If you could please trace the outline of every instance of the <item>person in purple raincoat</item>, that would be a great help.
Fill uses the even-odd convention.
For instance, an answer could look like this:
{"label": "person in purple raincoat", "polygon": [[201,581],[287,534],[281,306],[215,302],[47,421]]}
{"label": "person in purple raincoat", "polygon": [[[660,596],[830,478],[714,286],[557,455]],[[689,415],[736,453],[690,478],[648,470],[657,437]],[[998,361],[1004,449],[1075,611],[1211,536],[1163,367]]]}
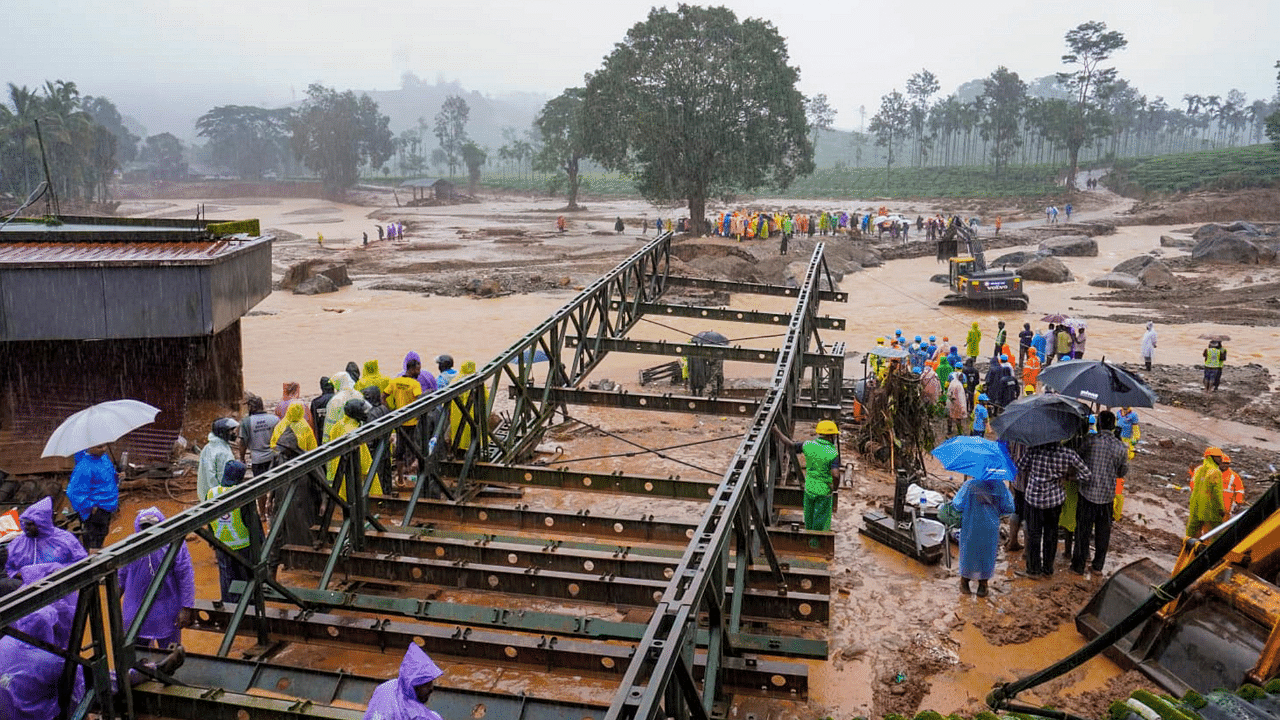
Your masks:
{"label": "person in purple raincoat", "polygon": [[[54,634],[55,640],[54,644],[60,647],[65,647],[68,643],[76,609],[77,593],[70,593],[48,605],[56,611]],[[65,567],[62,563],[40,563],[23,567],[19,572],[24,587],[35,584]]]}
{"label": "person in purple raincoat", "polygon": [[[138,633],[137,641],[140,646],[149,647],[153,643],[160,648],[181,644],[182,628],[190,624],[189,609],[194,602],[195,587],[193,565],[186,544],[182,543],[172,564]],[[122,613],[126,627],[134,621],[147,589],[168,548],[160,548],[119,570],[119,582],[122,592]],[[157,507],[150,507],[139,511],[135,519],[135,532],[139,532],[166,519]]]}
{"label": "person in purple raincoat", "polygon": [[443,675],[442,671],[417,644],[410,643],[401,665],[398,677],[380,684],[375,690],[368,704],[363,720],[442,720],[440,715],[426,707],[436,679]]}
{"label": "person in purple raincoat", "polygon": [[[26,643],[12,636],[5,636],[0,639],[0,716],[8,720],[48,720],[59,715],[58,684],[63,671],[64,661],[61,657]],[[57,637],[58,609],[53,606],[47,606],[15,621],[13,628],[41,641],[58,646],[65,646],[65,640],[60,644]],[[78,702],[83,693],[83,676],[76,672],[76,684],[71,697],[72,705]]]}
{"label": "person in purple raincoat", "polygon": [[53,522],[52,499],[45,497],[31,506],[20,515],[23,533],[9,542],[5,572],[10,577],[16,577],[20,569],[29,565],[54,562],[68,564],[87,557],[87,552],[72,533],[55,527]]}

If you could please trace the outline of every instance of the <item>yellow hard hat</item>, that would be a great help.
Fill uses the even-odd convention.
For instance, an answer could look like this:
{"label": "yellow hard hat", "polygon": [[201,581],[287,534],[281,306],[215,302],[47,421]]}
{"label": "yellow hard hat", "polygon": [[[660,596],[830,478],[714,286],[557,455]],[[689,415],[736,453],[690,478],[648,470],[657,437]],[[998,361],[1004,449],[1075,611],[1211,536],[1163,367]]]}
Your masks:
{"label": "yellow hard hat", "polygon": [[1035,386],[1028,383],[1025,387],[1024,391],[1026,395],[1033,395],[1035,392]]}
{"label": "yellow hard hat", "polygon": [[816,429],[816,433],[820,435],[838,435],[839,431],[835,422],[828,420],[823,420],[818,423]]}

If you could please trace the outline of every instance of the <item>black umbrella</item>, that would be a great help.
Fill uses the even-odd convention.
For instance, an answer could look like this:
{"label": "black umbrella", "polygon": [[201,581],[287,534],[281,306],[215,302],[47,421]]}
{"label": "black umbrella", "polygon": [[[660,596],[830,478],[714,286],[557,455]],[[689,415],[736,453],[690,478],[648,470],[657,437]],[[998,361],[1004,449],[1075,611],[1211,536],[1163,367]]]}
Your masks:
{"label": "black umbrella", "polygon": [[1041,372],[1038,378],[1045,388],[1061,394],[1109,407],[1153,407],[1157,399],[1155,393],[1131,373],[1104,361],[1069,360],[1055,363]]}
{"label": "black umbrella", "polygon": [[1047,393],[1024,397],[1009,404],[991,423],[997,437],[1008,442],[1031,446],[1060,441],[1076,435],[1086,430],[1088,425],[1089,408],[1077,400],[1060,395]]}
{"label": "black umbrella", "polygon": [[728,338],[722,334],[714,331],[703,331],[698,333],[691,338],[691,342],[695,344],[722,346],[727,346],[730,342]]}

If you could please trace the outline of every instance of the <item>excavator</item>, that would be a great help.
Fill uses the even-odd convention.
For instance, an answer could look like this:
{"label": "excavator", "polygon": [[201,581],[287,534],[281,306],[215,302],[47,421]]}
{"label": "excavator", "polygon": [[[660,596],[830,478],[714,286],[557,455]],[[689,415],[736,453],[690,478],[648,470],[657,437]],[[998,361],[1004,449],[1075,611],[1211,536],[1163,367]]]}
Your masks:
{"label": "excavator", "polygon": [[[1218,541],[1225,542],[1216,560],[1180,594],[1167,596],[1157,611],[1102,652],[1126,669],[1136,668],[1176,697],[1190,690],[1203,694],[1218,688],[1234,689],[1247,682],[1262,686],[1280,673],[1280,542],[1280,510],[1252,518],[1240,513],[1203,536],[1187,539],[1171,575],[1176,577],[1199,559],[1203,565],[1206,551]],[[1076,628],[1088,638],[1095,638],[1127,617],[1171,576],[1148,558],[1133,562],[1112,575],[1076,617]]]}
{"label": "excavator", "polygon": [[1022,281],[1016,270],[991,269],[987,267],[981,241],[959,216],[951,218],[937,242],[937,257],[939,261],[949,260],[949,285],[951,292],[940,301],[939,305],[958,305],[996,307],[1022,311],[1028,307],[1029,299],[1023,290]]}

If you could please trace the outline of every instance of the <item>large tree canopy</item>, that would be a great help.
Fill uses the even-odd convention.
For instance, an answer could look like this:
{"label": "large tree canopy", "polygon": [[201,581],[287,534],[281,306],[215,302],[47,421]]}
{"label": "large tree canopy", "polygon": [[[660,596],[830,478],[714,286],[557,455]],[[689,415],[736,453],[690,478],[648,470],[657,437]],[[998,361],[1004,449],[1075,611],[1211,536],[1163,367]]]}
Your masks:
{"label": "large tree canopy", "polygon": [[1105,68],[1101,66],[1113,53],[1126,47],[1127,41],[1121,32],[1107,30],[1106,23],[1094,21],[1081,24],[1067,33],[1065,39],[1070,52],[1062,56],[1062,63],[1077,66],[1072,72],[1057,73],[1058,82],[1072,93],[1069,119],[1064,126],[1066,133],[1060,140],[1067,148],[1070,166],[1067,181],[1068,188],[1074,189],[1080,148],[1087,143],[1108,133],[1111,119],[1102,101],[1117,75],[1116,68]]}
{"label": "large tree canopy", "polygon": [[358,97],[351,90],[341,93],[319,84],[312,84],[307,91],[308,97],[292,120],[294,154],[310,168],[318,173],[327,190],[332,192],[352,186],[357,181],[359,165],[364,164],[377,168],[393,155],[395,147],[387,116],[380,113],[377,103],[364,94]]}
{"label": "large tree canopy", "polygon": [[578,209],[577,200],[579,185],[579,162],[586,154],[584,146],[585,132],[583,124],[583,98],[584,92],[582,88],[568,88],[559,96],[548,101],[539,112],[534,121],[541,138],[541,147],[535,158],[535,166],[544,171],[563,172],[567,181],[567,207],[571,210]]}
{"label": "large tree canopy", "polygon": [[289,136],[289,128],[292,112],[290,108],[272,109],[250,106],[227,105],[213,108],[198,119],[196,125],[199,135],[207,138],[214,161],[230,169],[243,179],[261,179],[269,171],[282,169]]}
{"label": "large tree canopy", "polygon": [[813,151],[808,137],[804,98],[796,88],[798,71],[789,65],[786,44],[772,24],[755,18],[741,21],[727,8],[706,8],[681,4],[674,13],[663,8],[652,9],[647,19],[632,28],[587,83],[584,108],[587,154],[609,169],[634,171],[638,189],[650,201],[687,200],[690,217],[698,231],[705,231],[706,197],[722,188],[754,189],[767,185],[785,187],[797,176],[813,171]]}

